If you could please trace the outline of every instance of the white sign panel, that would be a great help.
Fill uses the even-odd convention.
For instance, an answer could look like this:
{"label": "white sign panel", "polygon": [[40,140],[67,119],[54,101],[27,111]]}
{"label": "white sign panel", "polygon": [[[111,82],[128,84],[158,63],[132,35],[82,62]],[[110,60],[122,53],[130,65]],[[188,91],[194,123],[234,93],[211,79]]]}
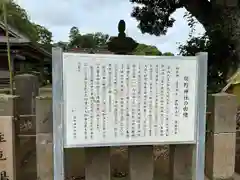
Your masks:
{"label": "white sign panel", "polygon": [[63,53],[63,75],[64,97],[65,119],[65,147],[79,147],[102,146],[127,145],[161,144],[176,143],[195,143],[196,121],[196,101],[197,65],[197,57],[165,57],[110,55],[85,54]]}

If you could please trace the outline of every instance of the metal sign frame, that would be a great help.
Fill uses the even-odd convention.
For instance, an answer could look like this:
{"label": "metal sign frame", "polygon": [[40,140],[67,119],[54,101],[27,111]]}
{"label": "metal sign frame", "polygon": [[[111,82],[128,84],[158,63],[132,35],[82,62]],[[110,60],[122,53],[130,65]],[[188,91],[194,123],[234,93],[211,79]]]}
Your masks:
{"label": "metal sign frame", "polygon": [[[53,138],[54,176],[54,180],[64,180],[64,119],[64,115],[63,78],[63,52],[61,48],[52,48],[52,79],[53,105]],[[196,128],[196,144],[194,144],[195,161],[196,163],[193,168],[195,170],[194,175],[194,180],[204,180],[205,153],[205,135],[206,113],[207,79],[207,53],[203,52],[197,54],[198,74],[197,91],[197,95],[196,118],[197,116],[196,123],[197,123]]]}

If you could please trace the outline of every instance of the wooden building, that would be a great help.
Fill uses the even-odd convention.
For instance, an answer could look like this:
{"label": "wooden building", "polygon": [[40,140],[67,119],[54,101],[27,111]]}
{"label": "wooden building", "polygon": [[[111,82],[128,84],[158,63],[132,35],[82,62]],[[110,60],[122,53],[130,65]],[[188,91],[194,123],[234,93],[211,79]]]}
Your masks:
{"label": "wooden building", "polygon": [[[28,69],[28,67],[33,67],[36,69],[31,69],[31,71],[36,71],[40,78],[44,77],[41,75],[43,75],[44,67],[49,68],[50,68],[51,64],[51,53],[42,48],[36,44],[32,43],[29,38],[12,27],[8,26],[9,36],[11,55],[11,62],[14,75],[25,72],[25,74]],[[6,29],[5,25],[4,23],[0,21],[0,88],[3,87],[7,87],[9,84],[9,70],[7,54],[7,39],[5,35],[6,33],[5,29]]]}

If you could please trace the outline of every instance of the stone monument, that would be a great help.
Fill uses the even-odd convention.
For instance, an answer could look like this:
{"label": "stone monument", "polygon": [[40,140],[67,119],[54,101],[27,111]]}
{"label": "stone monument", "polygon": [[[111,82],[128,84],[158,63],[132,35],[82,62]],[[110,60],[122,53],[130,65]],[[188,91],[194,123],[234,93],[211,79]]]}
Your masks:
{"label": "stone monument", "polygon": [[138,43],[130,37],[126,37],[125,31],[126,27],[126,24],[124,20],[120,20],[118,24],[118,36],[111,37],[108,43],[108,50],[116,54],[131,54],[138,45]]}

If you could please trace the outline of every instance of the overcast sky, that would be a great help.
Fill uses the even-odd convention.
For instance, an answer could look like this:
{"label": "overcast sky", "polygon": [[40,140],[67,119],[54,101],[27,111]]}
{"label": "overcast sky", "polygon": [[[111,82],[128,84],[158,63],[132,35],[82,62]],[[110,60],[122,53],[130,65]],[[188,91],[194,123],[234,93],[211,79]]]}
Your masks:
{"label": "overcast sky", "polygon": [[[181,9],[175,12],[173,16],[176,20],[174,27],[169,29],[167,35],[158,37],[145,34],[144,36],[137,27],[137,23],[130,15],[133,5],[129,3],[129,0],[14,0],[27,11],[32,21],[48,28],[53,34],[54,41],[67,41],[69,31],[72,26],[77,26],[81,33],[101,32],[113,35],[117,35],[117,26],[119,19],[125,19],[127,27],[126,31],[128,36],[130,36],[139,42],[157,46],[161,52],[169,51],[177,54],[179,43],[184,43],[188,39],[188,35],[190,30],[185,19],[183,17],[185,10]],[[204,32],[202,26],[198,24],[196,35]]]}

